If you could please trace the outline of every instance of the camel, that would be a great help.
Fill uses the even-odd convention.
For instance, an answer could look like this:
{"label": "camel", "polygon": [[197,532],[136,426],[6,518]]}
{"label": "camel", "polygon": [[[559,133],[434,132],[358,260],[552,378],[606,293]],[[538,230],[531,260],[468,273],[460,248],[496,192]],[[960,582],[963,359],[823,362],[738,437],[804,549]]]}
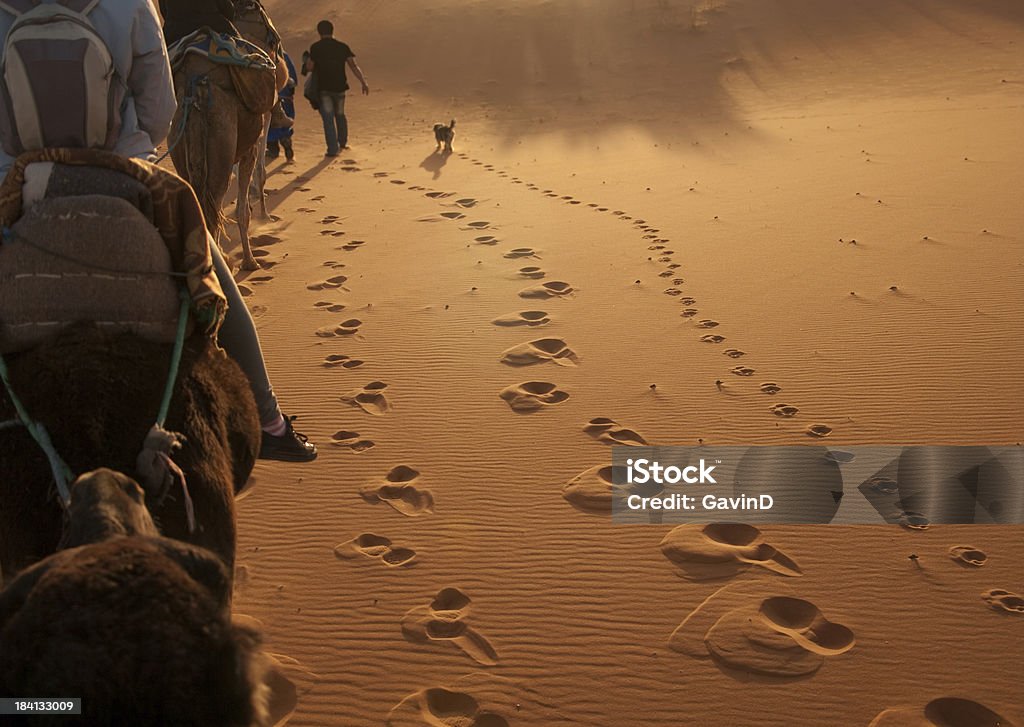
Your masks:
{"label": "camel", "polygon": [[[176,171],[192,185],[201,204],[208,227],[218,242],[223,229],[221,207],[229,185],[233,167],[237,165],[238,192],[235,211],[243,251],[242,268],[252,271],[260,267],[252,252],[249,234],[252,211],[248,193],[256,167],[263,161],[266,136],[273,100],[263,108],[252,108],[238,95],[229,66],[215,63],[194,54],[188,54],[176,69],[174,79],[178,106],[172,125],[172,129],[180,129],[180,137],[172,141],[170,155]],[[242,34],[246,40],[265,50],[275,64],[275,93],[284,87],[288,79],[287,69],[281,56],[279,38],[274,48],[270,40],[278,37],[259,3],[240,3]],[[263,190],[260,186],[261,213],[267,217]]]}
{"label": "camel", "polygon": [[[210,551],[160,536],[144,504],[144,491],[135,481],[120,473],[102,468],[79,477],[72,485],[64,549],[24,571],[0,594],[0,695],[72,695],[82,699],[82,721],[92,725],[148,724],[217,725],[236,727],[264,727],[270,723],[266,677],[271,662],[259,652],[259,634],[230,620],[231,577],[223,562]],[[32,724],[64,724],[68,717],[54,716]]]}
{"label": "camel", "polygon": [[[259,47],[276,61],[276,70],[277,90],[281,91],[289,81],[287,66],[283,57],[283,50],[280,36],[260,0],[239,0],[235,5],[235,13],[233,23],[242,36]],[[259,151],[249,192],[250,203],[255,199],[258,204],[258,216],[265,221],[270,217],[266,202],[265,186],[267,176],[265,150],[272,117],[268,114],[257,147]]]}
{"label": "camel", "polygon": [[[105,466],[135,476],[137,455],[159,409],[172,345],[145,341],[129,333],[110,333],[88,323],[79,323],[32,349],[6,356],[11,383],[30,415],[47,428],[54,447],[74,474]],[[184,494],[178,487],[162,497],[148,494],[148,506],[164,535],[210,550],[222,559],[230,574],[234,566],[236,529],[233,497],[243,488],[255,463],[261,436],[259,420],[248,381],[238,365],[205,336],[194,335],[187,338],[166,426],[187,439],[173,459],[184,473],[195,516],[194,529],[189,527]],[[54,497],[54,477],[45,455],[23,428],[11,428],[0,432],[0,572],[6,577],[56,551],[61,539],[63,513],[58,499]],[[0,422],[15,418],[14,406],[4,397],[0,399]]]}

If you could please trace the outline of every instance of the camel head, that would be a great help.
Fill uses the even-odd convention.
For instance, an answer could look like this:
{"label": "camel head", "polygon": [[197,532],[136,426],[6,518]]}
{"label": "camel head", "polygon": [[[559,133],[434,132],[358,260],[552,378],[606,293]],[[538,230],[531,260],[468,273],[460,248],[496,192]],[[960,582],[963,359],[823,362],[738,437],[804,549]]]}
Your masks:
{"label": "camel head", "polygon": [[79,476],[72,485],[66,524],[60,547],[67,548],[98,542],[121,536],[140,535],[158,536],[159,532],[145,504],[145,495],[139,484],[124,474],[105,468],[101,468]]}

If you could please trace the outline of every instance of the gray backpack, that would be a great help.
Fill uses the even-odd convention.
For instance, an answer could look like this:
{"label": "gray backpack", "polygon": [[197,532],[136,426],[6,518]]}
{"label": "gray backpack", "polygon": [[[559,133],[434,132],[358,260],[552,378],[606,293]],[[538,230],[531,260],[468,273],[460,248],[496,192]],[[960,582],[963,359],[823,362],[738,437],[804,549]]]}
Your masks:
{"label": "gray backpack", "polygon": [[25,151],[51,147],[114,148],[120,131],[120,110],[126,90],[117,73],[109,48],[88,17],[100,0],[60,0],[46,4],[38,0],[0,0],[0,8],[15,16],[5,41],[0,72],[4,111],[0,116],[0,139],[6,152],[15,156]]}

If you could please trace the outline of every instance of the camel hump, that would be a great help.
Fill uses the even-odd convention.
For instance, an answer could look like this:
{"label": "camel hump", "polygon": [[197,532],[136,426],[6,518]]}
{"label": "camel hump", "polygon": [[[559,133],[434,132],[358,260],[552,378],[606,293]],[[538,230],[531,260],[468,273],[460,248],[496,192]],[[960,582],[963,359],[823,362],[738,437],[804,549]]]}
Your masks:
{"label": "camel hump", "polygon": [[[64,169],[58,164],[36,164],[28,167],[23,194],[25,212],[7,229],[0,257],[0,354],[29,349],[53,337],[70,324],[87,321],[112,332],[128,331],[153,342],[169,342],[175,339],[180,305],[179,286],[171,274],[174,268],[167,244],[147,214],[146,197],[130,178],[108,170]],[[54,190],[67,192],[76,188],[79,192],[52,196]]]}

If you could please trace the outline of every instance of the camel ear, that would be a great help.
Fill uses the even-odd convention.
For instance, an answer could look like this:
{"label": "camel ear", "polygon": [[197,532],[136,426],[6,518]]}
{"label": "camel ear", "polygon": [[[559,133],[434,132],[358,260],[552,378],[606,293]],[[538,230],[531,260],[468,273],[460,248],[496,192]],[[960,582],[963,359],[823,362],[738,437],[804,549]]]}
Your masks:
{"label": "camel ear", "polygon": [[220,606],[224,615],[228,616],[231,593],[231,579],[226,567],[217,555],[203,548],[166,538],[159,538],[157,545],[164,554],[173,560],[186,571],[193,580],[206,587]]}

